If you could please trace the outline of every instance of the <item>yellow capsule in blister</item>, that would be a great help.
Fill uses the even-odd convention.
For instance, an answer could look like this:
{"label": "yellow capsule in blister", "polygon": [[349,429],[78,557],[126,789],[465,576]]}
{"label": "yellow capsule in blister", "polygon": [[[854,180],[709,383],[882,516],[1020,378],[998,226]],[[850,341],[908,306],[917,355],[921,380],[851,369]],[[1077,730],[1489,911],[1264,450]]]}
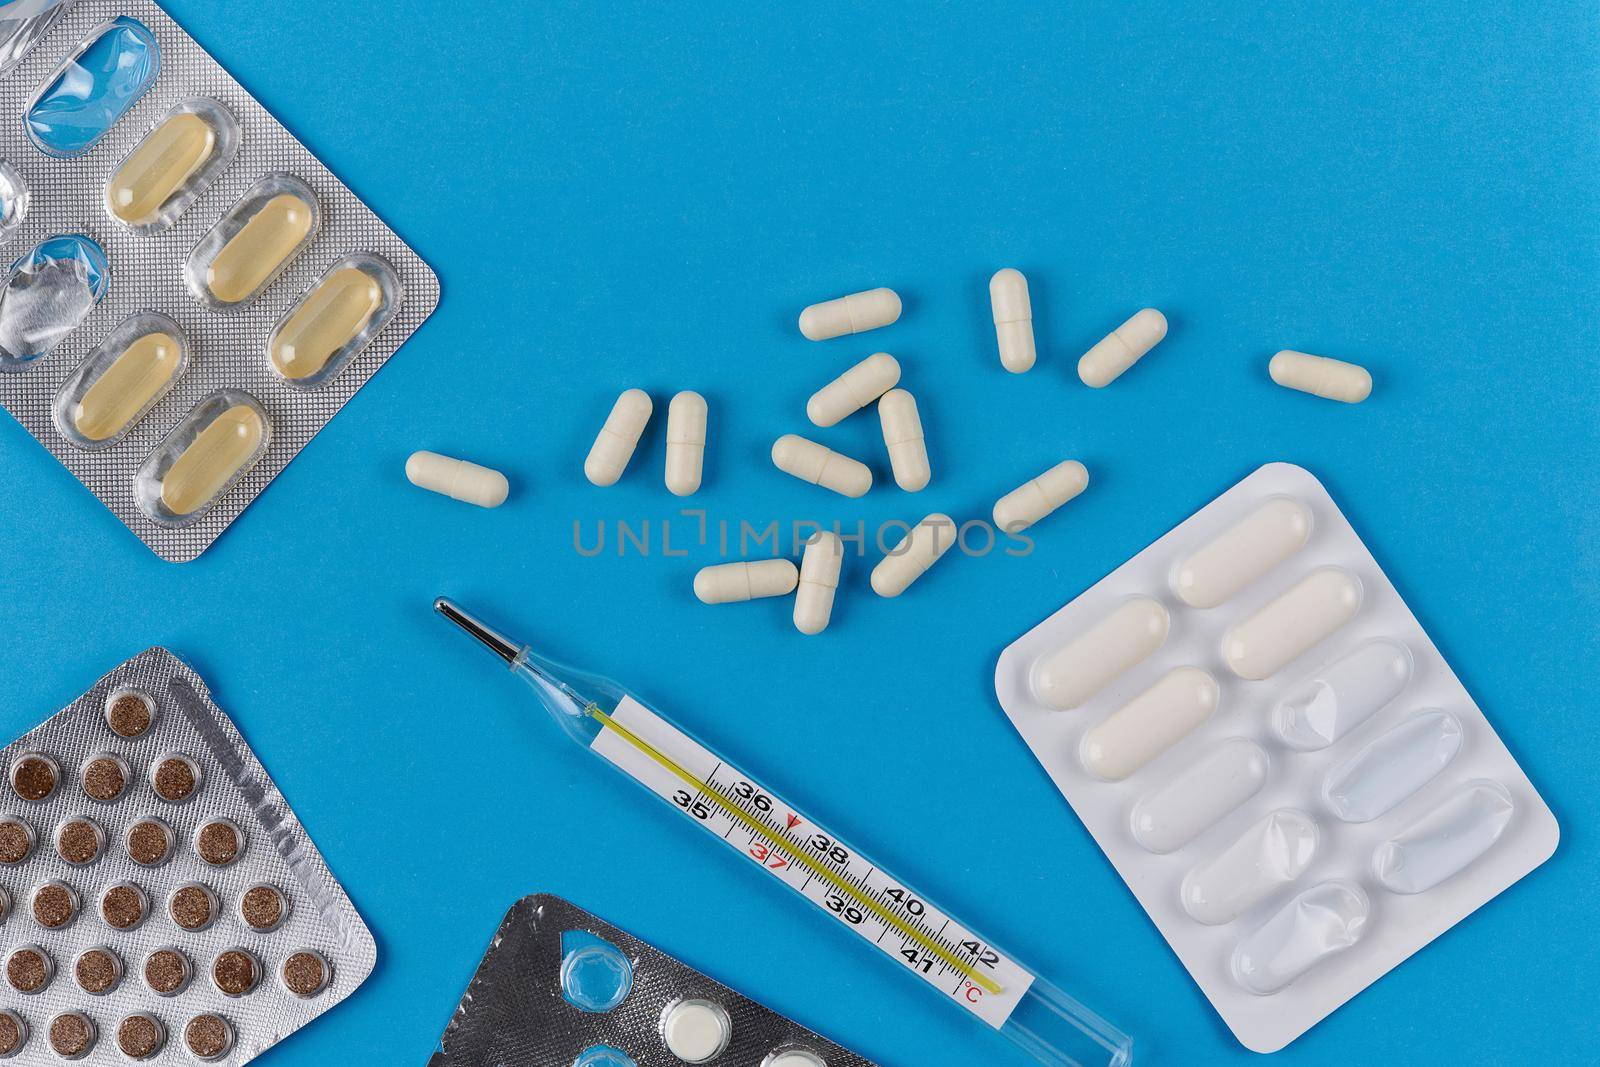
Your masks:
{"label": "yellow capsule in blister", "polygon": [[253,407],[238,403],[214,419],[186,448],[162,478],[160,500],[168,510],[181,517],[192,514],[211,502],[239,473],[252,459],[261,446],[266,430],[262,417]]}
{"label": "yellow capsule in blister", "polygon": [[359,267],[344,267],[327,276],[307,295],[273,335],[269,355],[276,370],[288,379],[303,379],[321,371],[334,356],[366,328],[383,303],[383,290],[377,279]]}
{"label": "yellow capsule in blister", "polygon": [[120,433],[166,388],[182,364],[182,346],[175,338],[163,331],[142,335],[126,347],[72,408],[73,426],[90,442],[106,441]]}
{"label": "yellow capsule in blister", "polygon": [[291,193],[280,193],[267,202],[217,253],[206,270],[204,281],[213,297],[226,305],[244,301],[268,282],[295,253],[310,233],[315,221],[315,210],[305,200]]}
{"label": "yellow capsule in blister", "polygon": [[148,135],[124,161],[107,183],[107,207],[117,219],[131,226],[147,225],[157,220],[162,209],[209,160],[217,146],[217,130],[199,114],[181,112],[168,118]]}

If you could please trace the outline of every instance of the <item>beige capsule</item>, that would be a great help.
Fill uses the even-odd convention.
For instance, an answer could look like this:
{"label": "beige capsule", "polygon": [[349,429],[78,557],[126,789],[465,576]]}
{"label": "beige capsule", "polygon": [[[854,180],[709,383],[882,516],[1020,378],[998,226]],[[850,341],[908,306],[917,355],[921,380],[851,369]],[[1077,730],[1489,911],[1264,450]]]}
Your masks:
{"label": "beige capsule", "polygon": [[707,438],[708,406],[704,397],[694,391],[684,391],[675,395],[669,403],[667,423],[667,438],[665,468],[665,485],[676,496],[693,495],[702,485],[704,453]]}
{"label": "beige capsule", "polygon": [[378,279],[360,267],[348,266],[332,271],[313,288],[274,332],[269,343],[269,357],[275,370],[288,380],[303,380],[319,373],[367,328],[384,304],[383,288]]}
{"label": "beige capsule", "polygon": [[887,599],[898,596],[937,562],[956,542],[958,531],[954,520],[946,514],[934,513],[923,518],[872,571],[870,583],[875,593]]}
{"label": "beige capsule", "polygon": [[1373,386],[1372,377],[1365,368],[1353,363],[1285,349],[1273,356],[1269,363],[1269,375],[1275,384],[1319,397],[1351,404],[1361,403],[1370,396]]}
{"label": "beige capsule", "polygon": [[259,453],[266,439],[267,427],[262,415],[250,405],[238,404],[229,408],[210,422],[178,457],[161,480],[161,504],[178,516],[189,516],[207,505],[229,486]]}
{"label": "beige capsule", "polygon": [[584,464],[585,477],[594,485],[604,487],[615,484],[621,477],[632,457],[653,411],[653,402],[643,390],[631,388],[620,394],[594,442]]}
{"label": "beige capsule", "polygon": [[316,224],[316,212],[312,204],[295,193],[281,192],[270,199],[217,253],[204,271],[204,285],[213,298],[225,305],[241,303],[266,286],[297,252],[311,234]]}
{"label": "beige capsule", "polygon": [[705,604],[737,603],[765,597],[785,596],[794,591],[798,581],[798,572],[794,563],[787,559],[778,558],[758,561],[740,561],[706,567],[697,572],[693,585],[696,597]]}
{"label": "beige capsule", "polygon": [[1147,308],[1138,312],[1092,348],[1080,360],[1078,367],[1080,379],[1087,385],[1094,388],[1102,388],[1118,378],[1166,337],[1168,329],[1167,320],[1158,309]]}
{"label": "beige capsule", "polygon": [[886,393],[877,401],[883,435],[891,463],[893,475],[900,488],[909,492],[917,492],[926,487],[931,479],[931,472],[921,420],[915,399],[907,390],[895,388]]}
{"label": "beige capsule", "polygon": [[191,112],[180,112],[171,115],[152,131],[125,159],[107,183],[106,204],[113,217],[130,226],[146,226],[158,221],[162,210],[209,161],[217,149],[217,131],[204,117]]}
{"label": "beige capsule", "polygon": [[153,332],[137,338],[112,363],[72,408],[72,424],[84,438],[92,442],[107,441],[120,433],[136,418],[170,385],[183,363],[183,347],[177,339],[165,332]]}
{"label": "beige capsule", "polygon": [[798,435],[788,434],[778,439],[772,450],[773,463],[782,471],[809,483],[823,487],[852,498],[861,497],[871,488],[872,472],[866,465]]}
{"label": "beige capsule", "polygon": [[879,398],[898,383],[901,375],[900,365],[892,355],[878,352],[859,362],[814,394],[807,403],[807,417],[818,427],[830,427]]}
{"label": "beige capsule", "polygon": [[820,531],[808,540],[802,557],[793,613],[794,626],[802,633],[812,635],[822,632],[829,624],[842,568],[843,552],[842,538],[830,531]]}
{"label": "beige capsule", "polygon": [[1015,534],[1032,526],[1084,491],[1088,484],[1089,476],[1083,464],[1075,460],[1066,460],[1002,497],[995,505],[992,514],[995,526],[1003,532]]}
{"label": "beige capsule", "polygon": [[799,329],[808,340],[821,341],[849,334],[859,333],[893,324],[902,314],[902,300],[892,289],[879,288],[845,296],[805,307],[799,318]]}

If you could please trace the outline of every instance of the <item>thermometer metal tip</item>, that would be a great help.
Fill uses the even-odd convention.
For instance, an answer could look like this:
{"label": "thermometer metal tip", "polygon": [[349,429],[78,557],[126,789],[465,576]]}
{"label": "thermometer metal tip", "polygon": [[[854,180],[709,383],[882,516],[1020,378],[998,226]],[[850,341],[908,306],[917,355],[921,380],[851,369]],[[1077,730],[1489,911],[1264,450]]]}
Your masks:
{"label": "thermometer metal tip", "polygon": [[434,600],[434,610],[456,624],[501,658],[509,665],[514,665],[522,651],[522,646],[510,640],[461,608],[452,600],[446,597],[439,597]]}

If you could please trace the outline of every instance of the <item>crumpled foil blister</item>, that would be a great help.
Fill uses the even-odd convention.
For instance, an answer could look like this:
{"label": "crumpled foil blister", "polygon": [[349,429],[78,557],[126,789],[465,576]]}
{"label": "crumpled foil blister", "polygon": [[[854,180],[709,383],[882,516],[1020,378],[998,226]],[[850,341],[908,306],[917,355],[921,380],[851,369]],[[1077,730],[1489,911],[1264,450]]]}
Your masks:
{"label": "crumpled foil blister", "polygon": [[[162,559],[181,563],[197,557],[218,537],[438,306],[439,281],[429,267],[168,16],[149,0],[89,0],[53,4],[42,2],[0,5],[0,18],[7,10],[65,9],[21,61],[0,79],[0,156],[25,180],[32,196],[27,216],[0,252],[0,265],[8,265],[50,235],[84,232],[106,249],[111,278],[109,293],[55,351],[19,371],[0,374],[0,403]],[[81,451],[63,438],[52,423],[51,402],[73,371],[119,322],[144,309],[171,315],[186,333],[194,358],[178,383],[122,441],[105,451]],[[153,32],[161,49],[161,72],[150,90],[92,151],[76,159],[53,159],[38,151],[26,134],[23,115],[31,99],[60,63],[100,26],[119,15],[135,17]],[[191,251],[218,219],[257,181],[276,171],[295,175],[315,190],[322,212],[322,228],[312,244],[262,296],[246,306],[220,313],[200,305],[185,287],[182,271]],[[202,397],[222,388],[242,388],[261,402],[272,422],[271,442],[263,458],[193,525],[170,529],[150,520],[135,501],[135,475],[141,464]],[[319,388],[303,391],[287,385],[271,371],[264,347],[272,328],[334,261],[351,252],[373,252],[393,265],[406,291],[397,315],[364,352]],[[167,232],[140,237],[110,219],[103,206],[104,183],[124,157],[174,105],[195,97],[213,98],[234,114],[242,132],[237,156]]]}
{"label": "crumpled foil blister", "polygon": [[[732,1022],[732,1036],[725,1050],[706,1063],[711,1067],[760,1067],[775,1051],[807,1049],[830,1067],[874,1067],[870,1061],[740,994],[559,897],[541,893],[520,899],[507,913],[430,1062],[430,1067],[571,1067],[580,1052],[600,1044],[626,1052],[641,1067],[661,1067],[682,1062],[667,1050],[658,1028],[663,1011],[676,1000],[700,998],[722,1005]],[[633,965],[632,991],[612,1011],[600,1014],[582,1011],[563,998],[560,976],[563,958],[562,934],[578,930],[608,941],[626,955]]]}
{"label": "crumpled foil blister", "polygon": [[[153,647],[114,669],[79,699],[8,746],[0,756],[6,775],[0,788],[0,814],[21,818],[33,827],[38,842],[26,862],[0,869],[0,882],[16,902],[0,929],[0,959],[22,945],[39,944],[55,959],[56,975],[46,990],[22,996],[0,981],[6,1007],[21,1015],[32,1034],[25,1048],[6,1065],[60,1064],[47,1039],[48,1022],[57,1012],[82,1011],[97,1024],[99,1042],[83,1063],[128,1063],[115,1046],[116,1023],[128,1013],[147,1012],[163,1022],[169,1038],[155,1062],[197,1062],[183,1045],[183,1026],[198,1013],[217,1013],[230,1022],[237,1036],[231,1053],[213,1063],[243,1065],[349,996],[370,975],[377,957],[373,937],[276,786],[228,716],[211,700],[204,680],[169,651]],[[198,794],[182,804],[166,803],[153,792],[148,771],[156,757],[174,752],[189,756],[201,769]],[[100,997],[87,994],[73,981],[71,964],[79,951],[107,944],[122,958],[126,972],[118,988]],[[103,714],[108,695],[125,688],[142,691],[157,705],[155,724],[142,737],[127,741],[111,731]],[[85,762],[102,751],[122,757],[134,773],[124,798],[107,805],[87,798],[78,781]],[[102,857],[85,868],[68,865],[53,849],[54,830],[65,818],[93,818],[106,832]],[[219,898],[219,917],[198,934],[180,929],[165,912],[168,893],[190,881],[207,885]],[[134,864],[122,843],[128,827],[146,816],[159,817],[173,830],[173,858],[154,870]],[[27,752],[45,753],[60,765],[61,781],[52,796],[38,803],[21,800],[8,784],[10,768]],[[234,821],[246,842],[239,860],[220,870],[199,860],[191,844],[195,829],[218,816]],[[255,990],[237,999],[220,993],[210,979],[210,965],[218,954],[236,946],[250,950],[264,966]],[[184,992],[161,998],[144,985],[141,963],[147,953],[171,945],[191,959],[194,975]],[[47,930],[36,922],[28,904],[32,888],[53,879],[73,887],[83,903],[79,916],[63,930]],[[138,884],[149,898],[149,916],[131,932],[114,931],[98,915],[99,894],[120,880]],[[319,952],[331,965],[331,983],[308,1000],[291,995],[279,984],[278,969],[290,954],[303,948]],[[288,901],[288,915],[277,929],[263,935],[246,926],[237,910],[244,890],[261,883],[275,885]]]}

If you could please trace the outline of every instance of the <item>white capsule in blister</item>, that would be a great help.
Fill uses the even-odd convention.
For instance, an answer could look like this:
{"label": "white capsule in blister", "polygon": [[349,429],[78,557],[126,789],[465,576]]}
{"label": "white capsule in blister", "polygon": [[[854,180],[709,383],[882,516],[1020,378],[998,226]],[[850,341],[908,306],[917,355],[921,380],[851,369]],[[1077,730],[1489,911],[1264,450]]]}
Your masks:
{"label": "white capsule in blister", "polygon": [[798,579],[798,571],[794,563],[786,558],[755,561],[742,561],[704,567],[695,575],[693,592],[702,603],[713,604],[744,602],[752,599],[787,595],[795,590]]}
{"label": "white capsule in blister", "polygon": [[1192,918],[1205,925],[1220,925],[1233,920],[1283,886],[1295,881],[1310,865],[1318,852],[1319,832],[1316,823],[1305,813],[1285,808],[1267,815],[1211,860],[1189,871],[1180,890],[1182,905]]}
{"label": "white capsule in blister", "polygon": [[1358,612],[1362,598],[1361,584],[1353,574],[1336,566],[1316,570],[1256,612],[1227,631],[1223,639],[1223,658],[1236,675],[1252,681],[1268,678],[1340,628]]}
{"label": "white capsule in blister", "polygon": [[1290,557],[1307,543],[1312,529],[1312,512],[1303,503],[1288,497],[1276,497],[1265,502],[1241,520],[1178,563],[1173,570],[1171,585],[1175,594],[1193,608],[1210,608],[1221,605],[1247,586]]}
{"label": "white capsule in blister", "polygon": [[1132,835],[1147,851],[1161,855],[1182,848],[1256,794],[1265,782],[1270,765],[1268,754],[1257,744],[1244,738],[1233,738],[1213,749],[1167,784],[1142,797],[1133,808],[1130,819]]}
{"label": "white capsule in blister", "polygon": [[649,396],[640,389],[627,389],[619,396],[595,440],[584,464],[585,477],[594,485],[603,487],[615,484],[627,467],[653,411],[653,404]]}
{"label": "white capsule in blister", "polygon": [[1116,781],[1127,777],[1178,742],[1212,714],[1218,703],[1220,689],[1210,674],[1198,668],[1185,666],[1174,669],[1086,733],[1080,743],[1080,762],[1088,772],[1103,780]]}
{"label": "white capsule in blister", "polygon": [[1170,616],[1162,603],[1147,597],[1134,597],[1124,602],[1091,628],[1059,649],[1038,659],[1030,671],[1030,687],[1035,697],[1050,707],[1065,710],[1080,706],[1112,681],[1159,649],[1165,641],[1170,627]]}
{"label": "white capsule in blister", "polygon": [[995,504],[992,515],[996,528],[1006,533],[1017,533],[1032,526],[1084,491],[1090,477],[1083,464],[1075,460],[1067,460],[1055,466],[1004,496]]}
{"label": "white capsule in blister", "polygon": [[1231,972],[1238,985],[1249,992],[1264,996],[1276,993],[1328,958],[1350,948],[1361,940],[1369,924],[1370,905],[1366,894],[1354,883],[1336,881],[1317,885],[1296,896],[1261,927],[1240,942],[1231,957]]}
{"label": "white capsule in blister", "polygon": [[776,440],[771,453],[774,464],[777,468],[797,478],[852,498],[860,497],[870,489],[872,482],[871,470],[866,465],[798,435],[788,434]]}
{"label": "white capsule in blister", "polygon": [[853,366],[813,395],[807,403],[807,417],[818,427],[830,427],[879,398],[899,382],[901,374],[900,364],[892,355],[880,352],[872,355]]}
{"label": "white capsule in blister", "polygon": [[1462,725],[1454,715],[1438,709],[1418,713],[1369,743],[1355,755],[1327,772],[1322,793],[1329,808],[1344,822],[1363,823],[1378,818],[1421,789],[1454,760],[1463,742]]}
{"label": "white capsule in blister", "polygon": [[1271,719],[1274,730],[1286,744],[1303,751],[1319,750],[1333,744],[1398,696],[1408,684],[1414,667],[1411,653],[1405,645],[1384,638],[1364,643],[1293,687],[1276,705]]}
{"label": "white capsule in blister", "polygon": [[1352,363],[1290,350],[1277,352],[1269,363],[1269,375],[1275,384],[1319,397],[1352,404],[1360,403],[1371,395],[1373,378],[1365,368]]}
{"label": "white capsule in blister", "polygon": [[678,496],[691,495],[700,488],[703,474],[703,458],[707,435],[708,406],[701,394],[685,391],[674,395],[668,409],[665,483],[670,492]]}
{"label": "white capsule in blister", "polygon": [[849,334],[859,333],[893,324],[900,316],[902,309],[901,299],[892,289],[878,288],[807,306],[799,316],[799,329],[806,338],[813,341],[821,341]]}
{"label": "white capsule in blister", "polygon": [[842,566],[843,548],[841,537],[834,533],[823,530],[810,538],[803,553],[798,578],[793,616],[795,627],[809,636],[819,633],[829,625]]}
{"label": "white capsule in blister", "polygon": [[1092,388],[1102,388],[1121,376],[1166,336],[1168,324],[1161,312],[1151,307],[1140,311],[1098,343],[1079,360],[1078,371],[1080,379]]}
{"label": "white capsule in blister", "polygon": [[1004,268],[992,276],[989,285],[993,318],[996,329],[1000,360],[1006,370],[1013,373],[1024,373],[1033,367],[1036,361],[1036,350],[1030,294],[1026,277],[1014,268]]}
{"label": "white capsule in blister", "polygon": [[896,388],[886,393],[877,401],[882,430],[896,484],[905,491],[916,492],[926,487],[931,479],[931,471],[920,417],[914,396],[905,390]]}
{"label": "white capsule in blister", "polygon": [[870,583],[875,593],[886,598],[897,597],[924,573],[951,548],[957,538],[957,527],[953,519],[944,514],[934,513],[921,520],[871,572]]}
{"label": "white capsule in blister", "polygon": [[1423,893],[1465,870],[1497,842],[1513,818],[1516,808],[1508,791],[1501,783],[1487,780],[1469,782],[1394,837],[1379,845],[1373,855],[1372,868],[1375,878],[1393,893],[1408,894]]}

